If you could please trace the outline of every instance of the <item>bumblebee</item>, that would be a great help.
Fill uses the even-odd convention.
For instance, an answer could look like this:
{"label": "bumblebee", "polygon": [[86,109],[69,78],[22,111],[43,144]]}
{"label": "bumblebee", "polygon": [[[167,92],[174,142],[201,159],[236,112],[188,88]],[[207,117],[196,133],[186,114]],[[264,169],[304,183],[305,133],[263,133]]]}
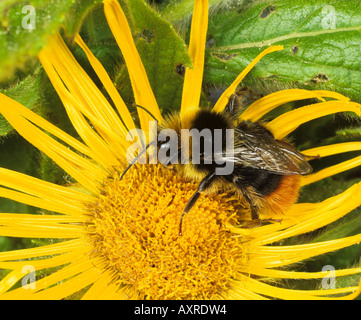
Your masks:
{"label": "bumblebee", "polygon": [[[312,168],[308,162],[310,158],[297,151],[294,146],[284,140],[277,140],[263,123],[239,120],[241,109],[237,96],[233,95],[224,110],[220,113],[207,109],[195,109],[182,116],[178,113],[168,116],[160,125],[158,133],[165,129],[173,129],[177,134],[178,147],[176,156],[172,155],[171,159],[177,158],[179,160],[166,163],[162,162],[166,167],[170,167],[191,180],[199,182],[197,189],[185,206],[179,223],[179,234],[182,235],[182,224],[183,218],[192,208],[201,195],[217,192],[221,190],[232,190],[238,193],[249,204],[252,220],[258,220],[261,212],[283,212],[296,202],[299,194],[301,175],[312,173]],[[181,136],[182,129],[196,130],[200,132],[205,129],[211,132],[214,138],[217,130],[221,132],[222,149],[216,152],[215,138],[211,142],[213,153],[207,154],[204,146],[205,139],[198,140],[199,157],[197,162],[194,161],[191,149],[188,150],[189,161],[185,163],[181,160],[183,148]],[[226,135],[228,129],[234,133],[231,154],[226,149]],[[173,141],[170,139],[156,143],[158,149],[169,149]],[[224,167],[231,162],[233,171],[228,174],[217,174],[217,170]],[[222,157],[223,164],[216,160]]]}

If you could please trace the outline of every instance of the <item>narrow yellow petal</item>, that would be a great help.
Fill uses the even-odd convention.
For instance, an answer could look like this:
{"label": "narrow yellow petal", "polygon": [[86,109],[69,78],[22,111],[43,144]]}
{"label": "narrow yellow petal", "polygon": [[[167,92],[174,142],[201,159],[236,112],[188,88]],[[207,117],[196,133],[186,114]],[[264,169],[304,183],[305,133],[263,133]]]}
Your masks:
{"label": "narrow yellow petal", "polygon": [[[158,121],[162,121],[162,117],[151,87],[144,67],[136,48],[127,20],[117,0],[104,0],[104,12],[110,28],[116,40],[125,60],[130,78],[132,86],[136,104],[140,105],[150,111]],[[146,131],[148,131],[149,121],[154,120],[143,110],[138,107],[138,111],[141,123],[141,128]]]}
{"label": "narrow yellow petal", "polygon": [[[264,244],[272,243],[279,240],[288,238],[297,235],[306,233],[308,231],[316,230],[319,226],[323,226],[333,221],[337,220],[338,217],[343,216],[350,211],[345,212],[343,207],[330,211],[331,218],[325,222],[315,218],[299,224],[290,228],[283,232],[278,232],[274,234],[264,238],[256,242]],[[333,251],[350,246],[359,242],[361,242],[361,235],[357,235],[353,237],[343,238],[332,241],[319,244],[310,244],[312,245],[309,250],[306,250],[306,244],[304,248],[303,246],[303,251],[292,260],[281,260],[283,261],[275,260],[272,262],[274,267],[274,264],[281,265],[286,265],[297,261],[301,261],[320,254]],[[353,206],[352,210],[354,209],[359,206]],[[326,215],[322,214],[321,216],[323,217]],[[296,247],[292,248],[296,250]]]}
{"label": "narrow yellow petal", "polygon": [[92,150],[74,138],[47,121],[19,103],[15,101],[1,93],[0,94],[0,104],[7,106],[7,108],[11,109],[19,115],[30,121],[39,127],[46,131],[50,133],[59,139],[63,141],[71,147],[89,157],[93,159],[93,154]]}
{"label": "narrow yellow petal", "polygon": [[82,298],[82,300],[110,300],[115,299],[121,297],[117,293],[119,286],[114,280],[117,276],[114,271],[110,270],[106,270],[106,271],[102,273],[101,277],[89,288]]}
{"label": "narrow yellow petal", "polygon": [[94,153],[93,159],[97,161],[105,168],[118,165],[117,155],[121,153],[124,149],[123,147],[119,148],[118,145],[123,146],[125,139],[124,133],[126,129],[108,102],[86,73],[75,60],[63,41],[60,35],[55,35],[51,40],[50,44],[40,52],[39,58],[62,102],[74,127],[84,141]]}
{"label": "narrow yellow petal", "polygon": [[32,224],[36,225],[41,224],[52,226],[53,225],[70,223],[74,224],[76,223],[80,223],[84,222],[83,218],[79,217],[59,215],[49,215],[45,214],[43,215],[39,215],[20,213],[0,213],[0,225],[5,226],[10,226]]}
{"label": "narrow yellow petal", "polygon": [[[57,300],[63,299],[80,290],[90,285],[99,279],[101,275],[101,271],[94,267],[88,270],[84,267],[78,270],[79,274],[72,278],[66,281],[62,281],[60,284],[34,294],[33,298],[37,300],[42,300],[46,299]],[[88,264],[89,268],[91,266],[90,261]]]}
{"label": "narrow yellow petal", "polygon": [[35,207],[50,211],[67,215],[79,216],[87,213],[87,212],[84,206],[82,207],[69,204],[64,204],[57,202],[51,201],[51,198],[43,199],[23,193],[12,190],[5,188],[0,187],[0,197],[6,198],[12,200],[29,205]]}
{"label": "narrow yellow petal", "polygon": [[[338,289],[330,290],[297,290],[281,288],[270,285],[257,280],[252,279],[247,277],[244,282],[244,287],[249,290],[257,293],[276,298],[288,300],[320,300],[338,299],[342,300],[347,299],[354,299],[360,292],[359,287],[354,287]],[[328,295],[343,293],[348,293],[351,292],[351,294],[345,296],[334,298],[326,297],[321,296],[330,294]]]}
{"label": "narrow yellow petal", "polygon": [[[332,289],[322,290],[309,290],[308,293],[317,296],[328,296],[333,300],[353,300],[359,296],[360,294],[360,287],[358,286],[351,286],[353,287],[348,287]],[[348,295],[344,295],[340,296],[342,294],[346,294],[344,293],[348,293]]]}
{"label": "narrow yellow petal", "polygon": [[83,206],[84,202],[94,201],[94,197],[66,187],[57,185],[34,177],[4,168],[0,168],[0,185],[35,196],[43,199],[47,199],[51,198],[54,202],[60,202],[64,205],[70,206],[70,207],[74,206],[78,208]]}
{"label": "narrow yellow petal", "polygon": [[340,194],[325,200],[320,203],[315,203],[306,210],[303,207],[304,204],[296,204],[287,212],[285,212],[284,219],[281,223],[277,223],[252,229],[252,235],[255,240],[251,240],[250,243],[254,242],[260,244],[264,244],[271,243],[293,236],[309,232],[328,224],[340,218],[361,205],[361,198],[353,196],[361,192],[361,183],[357,183]]}
{"label": "narrow yellow petal", "polygon": [[[55,272],[35,282],[35,289],[29,289],[25,290],[22,288],[18,288],[5,293],[1,295],[1,299],[33,299],[44,300],[62,299],[73,293],[94,282],[100,275],[100,271],[94,267],[89,260],[88,257],[83,255],[83,252],[79,252],[79,257],[71,261],[68,261],[70,264]],[[92,277],[91,274],[93,274],[93,277],[95,272],[96,278]],[[48,288],[56,283],[58,285]],[[21,278],[26,274],[22,274]],[[88,283],[85,286],[84,283]],[[74,288],[68,288],[72,286]],[[66,279],[70,280],[65,281]]]}
{"label": "narrow yellow petal", "polygon": [[323,146],[305,150],[302,151],[303,154],[311,156],[312,155],[317,156],[317,155],[321,157],[321,158],[341,153],[355,151],[360,151],[361,149],[361,142],[342,142],[344,143],[340,143],[329,145]]}
{"label": "narrow yellow petal", "polygon": [[19,269],[19,268],[23,269],[25,266],[30,265],[37,271],[48,268],[52,268],[62,266],[67,264],[75,259],[79,256],[80,252],[78,251],[63,254],[51,257],[52,258],[42,258],[38,260],[33,260],[35,259],[23,261],[0,262],[0,268],[9,270],[14,269]]}
{"label": "narrow yellow petal", "polygon": [[19,268],[12,271],[7,275],[0,281],[0,295],[8,290],[20,280],[24,275],[25,274],[21,271],[23,270]]}
{"label": "narrow yellow petal", "polygon": [[53,244],[41,246],[42,247],[37,247],[26,249],[14,250],[10,251],[0,252],[0,261],[20,260],[23,259],[38,257],[48,256],[66,253],[75,251],[80,250],[86,246],[86,244],[83,239],[76,239],[74,240],[69,240]]}
{"label": "narrow yellow petal", "polygon": [[98,60],[92,53],[86,45],[78,33],[75,38],[76,43],[82,48],[86,55],[93,68],[102,82],[105,88],[110,96],[116,107],[127,130],[122,133],[125,137],[128,131],[136,127],[129,111],[110,78],[108,74],[104,68]]}
{"label": "narrow yellow petal", "polygon": [[[123,153],[128,147],[128,142],[120,135],[106,127],[101,121],[97,119],[95,115],[84,110],[84,114],[80,109],[74,106],[79,106],[79,104],[72,95],[64,91],[59,94],[67,111],[68,115],[79,135],[88,146],[93,150],[94,154],[93,159],[105,168],[111,168],[119,165],[119,161],[124,158]],[[91,122],[92,126],[88,123],[88,119]]]}
{"label": "narrow yellow petal", "polygon": [[[354,158],[335,165],[329,167],[307,176],[302,176],[302,180],[301,182],[302,186],[321,180],[325,178],[356,167],[361,165],[361,156]],[[361,142],[344,142],[346,143],[341,143],[319,147],[306,150],[302,151],[303,154],[324,157],[341,153],[361,150]]]}
{"label": "narrow yellow petal", "polygon": [[37,225],[31,225],[31,227],[27,224],[23,225],[19,224],[0,226],[0,232],[2,236],[11,237],[34,238],[64,239],[71,239],[81,237],[84,233],[84,227],[80,225],[71,225],[63,224],[53,225],[49,225],[45,223],[41,224],[40,225],[39,221]]}
{"label": "narrow yellow petal", "polygon": [[209,8],[208,0],[195,0],[194,4],[189,46],[188,50],[192,64],[192,68],[187,68],[185,73],[182,96],[181,110],[181,114],[185,114],[189,109],[198,108],[201,92],[203,77],[204,61],[206,40],[208,25],[208,6]]}
{"label": "narrow yellow petal", "polygon": [[[78,134],[89,147],[93,150],[96,155],[94,159],[105,168],[111,171],[114,166],[119,166],[120,162],[118,158],[122,158],[122,154],[126,147],[125,139],[116,133],[108,135],[110,131],[106,130],[101,130],[102,125],[94,119],[91,120],[92,125],[98,129],[96,133],[87,120],[80,111],[72,107],[74,105],[66,100],[69,96],[66,98],[63,96],[64,105],[67,109],[69,118],[74,125]],[[111,145],[103,140],[104,136],[106,141],[111,141]],[[101,138],[97,132],[101,133]],[[119,140],[122,139],[120,144]]]}
{"label": "narrow yellow petal", "polygon": [[306,176],[302,176],[301,185],[304,186],[326,178],[337,174],[346,171],[360,166],[361,164],[361,156],[359,156],[354,158],[340,163],[326,168],[319,171],[313,174]]}
{"label": "narrow yellow petal", "polygon": [[325,98],[331,98],[336,99],[342,101],[348,101],[348,98],[338,93],[330,91],[320,90],[289,89],[275,92],[267,95],[256,101],[250,106],[241,114],[240,119],[244,120],[257,121],[266,114],[276,108],[288,102],[315,98],[325,102]]}
{"label": "narrow yellow petal", "polygon": [[327,101],[310,105],[293,110],[286,113],[278,117],[272,121],[267,124],[267,128],[273,133],[276,139],[281,139],[296,129],[302,124],[314,119],[324,116],[340,112],[353,112],[360,116],[361,116],[361,105],[357,103],[349,101]]}
{"label": "narrow yellow petal", "polygon": [[46,154],[55,162],[67,172],[76,180],[86,188],[94,193],[98,193],[98,182],[100,182],[107,176],[107,172],[99,166],[95,166],[92,162],[80,156],[55,140],[38,128],[17,114],[15,110],[9,109],[5,106],[0,105],[0,112],[18,132],[22,136],[37,148]]}
{"label": "narrow yellow petal", "polygon": [[77,97],[79,101],[83,101],[84,103],[82,107],[95,116],[110,129],[120,134],[125,130],[124,126],[114,110],[101,92],[76,60],[63,40],[59,33],[58,33],[49,40],[49,44],[47,46],[40,54],[41,61],[48,59],[52,63],[68,90]]}
{"label": "narrow yellow petal", "polygon": [[[258,249],[250,247],[249,253],[252,255],[249,272],[252,273],[252,263],[256,264],[264,268],[285,266],[285,265],[297,262],[315,256],[332,251],[358,243],[360,240],[360,235],[356,235],[344,238],[315,243],[309,243],[300,245],[286,246],[259,246]],[[358,273],[360,270],[358,267]]]}
{"label": "narrow yellow petal", "polygon": [[[271,278],[276,279],[318,279],[323,278],[327,275],[325,271],[313,272],[306,272],[290,271],[275,269],[270,269],[254,265],[252,266],[242,266],[240,271],[244,273],[258,276]],[[335,270],[333,275],[337,278],[338,277],[352,275],[359,273],[361,273],[361,268],[351,268],[345,269]],[[274,254],[277,255],[277,253]]]}
{"label": "narrow yellow petal", "polygon": [[264,50],[241,72],[233,83],[226,89],[218,100],[213,109],[214,111],[219,112],[223,111],[227,104],[231,95],[235,92],[239,84],[244,78],[259,61],[266,55],[273,52],[283,50],[284,48],[283,46],[279,45],[275,46],[272,46]]}

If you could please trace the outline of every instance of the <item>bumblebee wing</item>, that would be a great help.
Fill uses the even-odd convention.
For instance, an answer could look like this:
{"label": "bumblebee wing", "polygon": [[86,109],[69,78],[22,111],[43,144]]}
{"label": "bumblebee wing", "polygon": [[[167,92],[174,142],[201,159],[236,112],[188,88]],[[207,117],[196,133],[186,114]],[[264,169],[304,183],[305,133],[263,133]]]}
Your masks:
{"label": "bumblebee wing", "polygon": [[235,162],[245,166],[266,170],[271,172],[285,175],[306,174],[312,172],[312,168],[303,155],[297,151],[294,147],[283,141],[273,139],[271,136],[259,135],[254,135],[240,131],[238,137],[239,138],[235,146],[234,153]]}

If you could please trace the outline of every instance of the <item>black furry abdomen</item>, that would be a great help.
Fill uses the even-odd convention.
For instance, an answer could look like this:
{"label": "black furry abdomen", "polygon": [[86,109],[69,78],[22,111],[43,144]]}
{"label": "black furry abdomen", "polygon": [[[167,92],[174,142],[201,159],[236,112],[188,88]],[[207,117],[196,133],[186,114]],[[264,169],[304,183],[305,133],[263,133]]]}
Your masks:
{"label": "black furry abdomen", "polygon": [[244,167],[242,168],[237,168],[234,173],[234,174],[228,177],[224,177],[228,180],[233,177],[233,183],[241,189],[249,187],[253,187],[257,193],[261,196],[265,196],[269,195],[276,190],[279,186],[281,181],[284,176],[279,174],[272,173],[266,170]]}

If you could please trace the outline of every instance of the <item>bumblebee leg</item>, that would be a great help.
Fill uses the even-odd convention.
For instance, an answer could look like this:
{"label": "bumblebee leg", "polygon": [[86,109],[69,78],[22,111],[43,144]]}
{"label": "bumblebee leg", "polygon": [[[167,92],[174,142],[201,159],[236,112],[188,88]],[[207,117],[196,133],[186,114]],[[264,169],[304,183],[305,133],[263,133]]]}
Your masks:
{"label": "bumblebee leg", "polygon": [[212,172],[206,176],[200,183],[197,190],[188,201],[186,206],[183,211],[180,219],[179,230],[179,235],[182,235],[182,224],[184,215],[188,213],[194,205],[200,196],[202,192],[209,188],[215,180],[217,176],[215,172]]}
{"label": "bumblebee leg", "polygon": [[248,195],[248,192],[247,187],[243,180],[239,178],[238,178],[233,181],[233,183],[235,183],[237,185],[243,197],[250,206],[252,220],[257,220],[259,219],[258,208],[251,199]]}
{"label": "bumblebee leg", "polygon": [[243,193],[243,196],[244,198],[248,203],[250,205],[251,213],[252,220],[258,220],[259,218],[258,210],[257,207],[248,196],[247,194]]}

